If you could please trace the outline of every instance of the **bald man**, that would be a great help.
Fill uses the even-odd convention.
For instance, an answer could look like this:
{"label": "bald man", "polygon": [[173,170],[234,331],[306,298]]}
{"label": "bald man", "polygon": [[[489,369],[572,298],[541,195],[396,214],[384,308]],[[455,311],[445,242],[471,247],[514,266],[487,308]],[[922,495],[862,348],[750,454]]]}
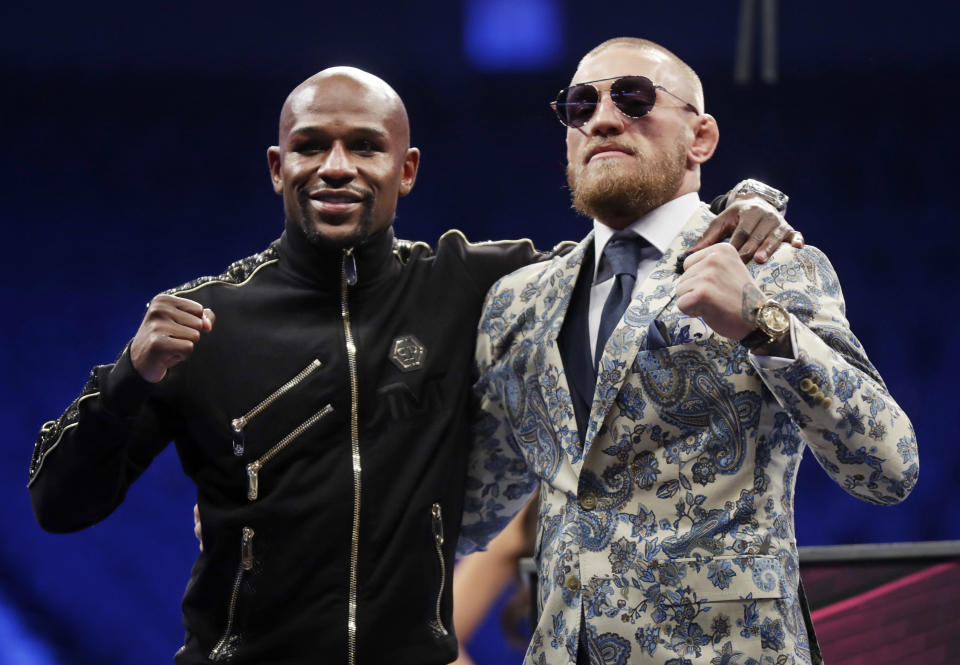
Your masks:
{"label": "bald man", "polygon": [[289,664],[323,663],[447,663],[456,657],[450,577],[462,510],[475,331],[484,295],[495,279],[535,259],[529,242],[470,245],[458,231],[443,235],[434,254],[427,245],[396,240],[391,226],[399,197],[409,194],[416,178],[420,151],[410,146],[408,119],[400,98],[384,81],[357,69],[337,67],[311,77],[290,93],[281,112],[278,144],[267,149],[271,182],[283,199],[286,220],[283,235],[263,252],[232,264],[223,274],[198,279],[154,297],[135,336],[113,364],[96,367],[81,395],[59,419],[43,426],[32,460],[29,487],[37,520],[51,532],[73,531],[101,521],[117,507],[129,486],[172,439],[186,473],[195,481],[204,542],[182,602],[187,636],[174,661],[181,665],[213,662]]}
{"label": "bald man", "polygon": [[554,104],[566,131],[569,182],[575,207],[593,220],[591,233],[568,255],[524,268],[493,285],[481,319],[477,348],[483,416],[471,457],[462,538],[466,550],[484,545],[540,485],[538,543],[540,618],[526,656],[525,664],[806,665],[820,660],[800,585],[793,519],[793,487],[802,452],[808,445],[825,471],[852,496],[882,505],[903,501],[917,480],[917,444],[910,421],[888,392],[848,325],[838,281],[827,258],[816,249],[781,245],[768,261],[745,266],[731,245],[692,246],[714,216],[698,197],[701,168],[718,146],[717,122],[705,112],[701,84],[690,67],[660,45],[624,37],[603,43],[586,55]]}

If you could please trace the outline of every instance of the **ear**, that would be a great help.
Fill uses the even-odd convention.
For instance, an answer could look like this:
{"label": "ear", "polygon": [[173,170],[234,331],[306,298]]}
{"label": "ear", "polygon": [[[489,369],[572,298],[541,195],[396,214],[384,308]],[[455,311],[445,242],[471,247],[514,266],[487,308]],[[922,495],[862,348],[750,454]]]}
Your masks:
{"label": "ear", "polygon": [[402,167],[399,195],[404,196],[410,193],[415,183],[419,165],[420,157],[420,152],[418,148],[413,147],[408,149],[405,155]]}
{"label": "ear", "polygon": [[271,180],[275,193],[279,194],[283,194],[283,183],[281,167],[282,168],[280,148],[277,146],[270,146],[267,150],[267,157]]}
{"label": "ear", "polygon": [[713,155],[719,140],[719,132],[715,117],[705,113],[697,117],[693,127],[694,139],[687,151],[687,160],[694,165],[700,165],[707,161]]}

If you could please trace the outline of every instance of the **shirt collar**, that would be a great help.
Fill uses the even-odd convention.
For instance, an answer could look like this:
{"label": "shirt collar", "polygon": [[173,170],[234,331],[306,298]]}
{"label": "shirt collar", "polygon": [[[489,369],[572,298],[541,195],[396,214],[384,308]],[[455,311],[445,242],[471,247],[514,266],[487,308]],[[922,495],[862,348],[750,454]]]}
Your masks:
{"label": "shirt collar", "polygon": [[[661,255],[665,253],[678,234],[682,231],[684,223],[690,218],[701,203],[697,193],[692,192],[671,200],[646,214],[632,223],[627,228],[648,241]],[[610,227],[595,219],[593,223],[594,227],[594,280],[604,247],[617,230]]]}

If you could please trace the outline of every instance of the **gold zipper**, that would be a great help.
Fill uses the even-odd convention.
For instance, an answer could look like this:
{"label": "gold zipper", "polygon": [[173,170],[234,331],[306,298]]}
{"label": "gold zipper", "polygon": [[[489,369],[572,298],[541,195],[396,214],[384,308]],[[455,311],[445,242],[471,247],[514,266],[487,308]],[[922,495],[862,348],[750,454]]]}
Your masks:
{"label": "gold zipper", "polygon": [[342,267],[341,298],[341,313],[343,322],[349,373],[351,402],[350,431],[354,493],[354,502],[350,557],[348,601],[348,665],[356,665],[356,640],[357,624],[356,620],[358,588],[358,563],[361,487],[361,462],[359,446],[358,419],[358,397],[357,350],[351,327],[348,300],[348,287],[357,284],[357,269],[352,247],[344,251]]}
{"label": "gold zipper", "polygon": [[231,421],[231,426],[233,433],[233,447],[235,456],[240,456],[244,455],[245,442],[244,429],[250,420],[263,411],[279,398],[299,384],[311,374],[322,366],[320,359],[314,359],[311,363],[294,377],[267,397],[247,413]]}
{"label": "gold zipper", "polygon": [[323,409],[306,420],[266,452],[263,456],[247,465],[246,469],[248,477],[248,488],[247,497],[252,502],[258,498],[259,490],[259,473],[263,465],[313,425],[333,411],[333,407],[328,404]]}
{"label": "gold zipper", "polygon": [[253,553],[253,546],[254,530],[249,527],[243,527],[241,543],[241,556],[228,606],[228,611],[226,627],[222,637],[211,651],[208,657],[212,662],[229,655],[225,650],[232,633],[236,607],[240,588],[244,573],[251,570],[254,562]]}
{"label": "gold zipper", "polygon": [[439,590],[437,594],[435,610],[436,614],[436,629],[441,636],[447,636],[448,632],[443,623],[441,615],[441,605],[446,576],[445,560],[442,548],[444,541],[442,515],[440,503],[434,503],[431,508],[434,536],[434,541],[441,572]]}

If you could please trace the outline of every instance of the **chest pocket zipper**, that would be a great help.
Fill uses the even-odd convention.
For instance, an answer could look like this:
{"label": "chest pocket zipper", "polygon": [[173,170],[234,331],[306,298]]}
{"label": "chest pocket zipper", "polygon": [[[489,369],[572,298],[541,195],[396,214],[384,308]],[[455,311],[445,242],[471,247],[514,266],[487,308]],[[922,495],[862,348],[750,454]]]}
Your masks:
{"label": "chest pocket zipper", "polygon": [[245,448],[245,436],[244,429],[248,423],[282,396],[297,386],[311,374],[322,366],[320,359],[314,359],[311,363],[294,377],[263,400],[247,413],[231,421],[231,426],[233,433],[233,450],[235,456],[243,456]]}
{"label": "chest pocket zipper", "polygon": [[266,452],[263,456],[247,465],[248,486],[247,497],[249,501],[255,501],[259,494],[259,474],[263,466],[271,459],[285,448],[308,429],[333,411],[333,407],[329,404],[321,410],[306,420]]}
{"label": "chest pocket zipper", "polygon": [[438,637],[444,637],[449,634],[443,623],[441,612],[441,604],[446,581],[446,566],[442,548],[444,541],[442,516],[442,512],[440,503],[434,503],[431,508],[434,543],[440,569],[440,583],[436,598],[435,609],[435,620],[431,622],[431,627]]}
{"label": "chest pocket zipper", "polygon": [[252,570],[254,564],[253,547],[254,530],[249,527],[243,527],[242,533],[240,562],[236,573],[228,605],[227,620],[223,636],[211,651],[208,657],[210,661],[219,662],[227,660],[233,655],[238,639],[233,633],[236,608],[242,581],[245,573]]}

